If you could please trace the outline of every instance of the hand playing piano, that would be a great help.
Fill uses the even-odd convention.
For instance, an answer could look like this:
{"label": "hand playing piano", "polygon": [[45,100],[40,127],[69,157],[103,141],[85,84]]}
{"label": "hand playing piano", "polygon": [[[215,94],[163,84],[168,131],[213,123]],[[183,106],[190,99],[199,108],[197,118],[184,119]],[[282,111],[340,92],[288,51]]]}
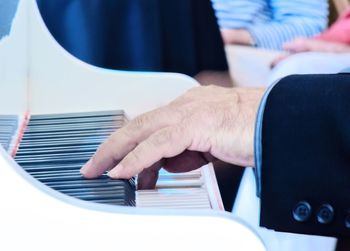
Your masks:
{"label": "hand playing piano", "polygon": [[163,167],[170,172],[184,172],[196,169],[216,159],[242,166],[254,166],[254,151],[253,144],[255,120],[258,107],[264,90],[262,89],[226,88],[214,86],[195,87],[165,106],[141,115],[136,118],[110,136],[98,149],[94,155],[84,166],[81,170],[82,175],[88,178],[96,178],[106,171],[111,178],[120,179],[127,179],[138,174],[138,183],[139,189],[147,189],[154,188],[158,177],[158,170]]}

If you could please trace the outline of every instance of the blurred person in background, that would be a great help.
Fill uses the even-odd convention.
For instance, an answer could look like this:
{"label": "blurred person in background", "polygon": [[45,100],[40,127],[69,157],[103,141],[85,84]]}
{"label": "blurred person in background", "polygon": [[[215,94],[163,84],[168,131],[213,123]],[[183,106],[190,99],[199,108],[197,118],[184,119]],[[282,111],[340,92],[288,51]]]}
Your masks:
{"label": "blurred person in background", "polygon": [[319,35],[310,38],[302,37],[286,43],[283,46],[287,53],[275,59],[272,64],[273,70],[271,74],[269,82],[270,84],[285,76],[293,74],[299,74],[336,73],[346,68],[350,67],[350,8],[342,14],[338,19],[338,20],[325,31]]}
{"label": "blurred person in background", "polygon": [[293,1],[273,0],[212,0],[213,5],[219,22],[223,39],[226,44],[242,44],[266,49],[281,50],[284,43],[292,40],[298,37],[309,37],[321,32],[326,28],[328,20],[328,0],[297,0]]}
{"label": "blurred person in background", "polygon": [[50,31],[55,38],[65,49],[78,58],[90,64],[105,68],[121,70],[144,71],[178,72],[193,76],[202,71],[221,71],[226,72],[228,68],[223,44],[214,11],[210,1],[196,0],[180,0],[174,1],[152,0],[60,0],[49,1],[43,0],[37,0],[41,14]]}

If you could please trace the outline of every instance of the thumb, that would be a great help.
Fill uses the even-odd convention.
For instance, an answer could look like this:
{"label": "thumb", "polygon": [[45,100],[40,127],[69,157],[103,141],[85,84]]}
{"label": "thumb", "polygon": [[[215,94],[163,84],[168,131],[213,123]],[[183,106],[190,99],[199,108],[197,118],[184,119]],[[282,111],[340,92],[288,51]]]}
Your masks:
{"label": "thumb", "polygon": [[161,169],[163,165],[163,161],[159,161],[150,167],[146,169],[145,169],[138,175],[137,184],[137,188],[138,190],[149,189],[154,189],[156,185],[158,178],[159,174],[159,170]]}

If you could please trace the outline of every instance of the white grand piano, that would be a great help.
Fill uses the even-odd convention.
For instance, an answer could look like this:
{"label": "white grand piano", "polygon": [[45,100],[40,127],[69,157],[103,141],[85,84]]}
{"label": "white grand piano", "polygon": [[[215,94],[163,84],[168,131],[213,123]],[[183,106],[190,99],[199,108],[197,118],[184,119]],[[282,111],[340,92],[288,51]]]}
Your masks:
{"label": "white grand piano", "polygon": [[[0,115],[17,115],[19,127],[8,153],[0,146],[0,193],[1,197],[0,210],[0,250],[120,250],[124,249],[141,250],[266,250],[259,237],[246,225],[229,214],[224,212],[214,173],[211,165],[204,166],[201,171],[203,182],[211,205],[211,209],[168,209],[114,206],[84,201],[58,192],[40,182],[28,174],[11,158],[11,146],[19,142],[25,120],[29,115],[80,112],[88,112],[123,109],[130,118],[140,113],[164,104],[197,84],[194,80],[184,75],[168,73],[137,73],[108,70],[95,67],[80,61],[64,50],[55,40],[47,29],[41,17],[35,0],[20,0],[13,21],[9,35],[0,40]],[[12,0],[1,0],[0,7],[6,8],[6,3]]]}

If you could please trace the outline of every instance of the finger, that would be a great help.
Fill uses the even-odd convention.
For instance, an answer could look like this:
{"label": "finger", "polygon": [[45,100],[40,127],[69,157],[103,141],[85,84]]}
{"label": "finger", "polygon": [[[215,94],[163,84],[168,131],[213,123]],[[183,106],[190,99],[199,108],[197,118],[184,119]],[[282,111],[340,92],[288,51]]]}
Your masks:
{"label": "finger", "polygon": [[180,172],[188,172],[197,169],[211,161],[215,159],[213,156],[208,153],[204,153],[186,150],[178,155],[174,157],[162,160],[156,163],[150,167],[143,170],[138,176],[138,189],[142,190],[143,189],[154,189],[158,178],[159,171],[162,167],[168,171],[177,173]]}
{"label": "finger", "polygon": [[161,169],[163,165],[163,161],[159,161],[150,167],[143,170],[138,176],[137,188],[140,190],[145,189],[154,189],[156,185],[158,178],[159,174],[159,170]]}
{"label": "finger", "polygon": [[118,130],[109,137],[105,142],[100,145],[95,153],[86,164],[82,167],[80,171],[83,176],[87,178],[94,178],[99,176],[117,164],[120,159],[120,154],[117,150],[124,146],[124,151],[130,151],[134,148],[136,144],[128,143],[128,138],[127,140],[128,135],[124,134],[119,130]]}
{"label": "finger", "polygon": [[190,146],[191,142],[191,138],[184,126],[179,125],[175,125],[164,128],[156,132],[144,141],[142,142],[133,150],[114,168],[107,174],[113,178],[118,178],[127,179],[140,173],[145,169],[151,166],[155,163],[164,158],[168,158],[173,157],[183,152],[186,148]]}
{"label": "finger", "polygon": [[[94,178],[99,176],[107,170],[112,168],[124,157],[137,146],[137,144],[149,136],[155,131],[166,126],[173,124],[180,120],[180,114],[175,111],[173,111],[171,107],[163,107],[144,114],[132,120],[124,127],[118,130],[109,137],[97,150],[93,157],[82,167],[81,172],[82,175],[87,178]],[[171,111],[172,116],[168,116]]]}

